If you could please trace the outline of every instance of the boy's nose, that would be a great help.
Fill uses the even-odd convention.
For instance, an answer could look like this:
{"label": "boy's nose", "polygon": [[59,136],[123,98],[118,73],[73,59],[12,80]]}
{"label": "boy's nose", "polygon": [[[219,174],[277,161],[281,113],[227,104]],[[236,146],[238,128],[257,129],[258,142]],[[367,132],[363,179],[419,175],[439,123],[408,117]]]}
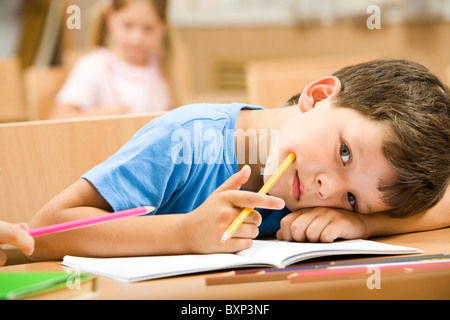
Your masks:
{"label": "boy's nose", "polygon": [[328,192],[326,192],[321,179],[317,179],[317,183],[318,187],[317,194],[319,198],[325,200],[327,193]]}
{"label": "boy's nose", "polygon": [[324,175],[318,175],[316,178],[316,183],[317,191],[316,191],[318,198],[322,200],[326,200],[330,198],[336,191],[336,185],[331,177],[328,177]]}

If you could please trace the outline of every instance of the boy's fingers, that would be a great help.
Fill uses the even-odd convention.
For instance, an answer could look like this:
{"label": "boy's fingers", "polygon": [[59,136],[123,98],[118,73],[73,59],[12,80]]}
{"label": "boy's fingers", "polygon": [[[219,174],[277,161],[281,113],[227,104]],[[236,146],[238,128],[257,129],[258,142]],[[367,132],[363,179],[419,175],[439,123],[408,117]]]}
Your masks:
{"label": "boy's fingers", "polygon": [[244,223],[249,223],[253,224],[257,226],[260,226],[262,222],[262,218],[261,214],[257,211],[252,211],[252,213],[245,219]]}
{"label": "boy's fingers", "polygon": [[326,227],[330,224],[331,220],[328,216],[327,216],[321,215],[323,216],[318,216],[313,219],[309,224],[305,231],[305,235],[309,242],[316,242],[320,241],[320,240],[322,233]]}
{"label": "boy's fingers", "polygon": [[246,191],[238,191],[234,192],[229,192],[229,201],[237,207],[244,208],[262,208],[276,210],[283,209],[286,203],[280,198],[272,196]]}
{"label": "boy's fingers", "polygon": [[281,219],[280,224],[280,230],[278,230],[277,234],[277,238],[281,240],[290,241],[294,240],[293,239],[291,234],[290,227],[294,219],[293,218],[291,215],[292,214],[290,214]]}
{"label": "boy's fingers", "polygon": [[287,241],[292,241],[294,240],[294,236],[297,236],[297,241],[301,241],[302,240],[298,237],[301,232],[301,231],[297,229],[302,225],[300,224],[296,224],[293,229],[293,224],[303,213],[302,209],[301,211],[293,212],[285,216],[280,222],[280,229],[277,233],[277,238],[280,239]]}
{"label": "boy's fingers", "polygon": [[220,251],[227,252],[238,252],[247,249],[251,247],[253,243],[252,239],[246,238],[240,238],[234,237],[223,243],[221,243],[222,250],[218,250]]}
{"label": "boy's fingers", "polygon": [[324,243],[328,243],[332,242],[338,238],[343,237],[344,232],[335,224],[331,223],[325,227],[320,236],[320,241]]}
{"label": "boy's fingers", "polygon": [[251,170],[249,166],[245,165],[242,169],[233,175],[224,182],[220,187],[216,189],[213,193],[216,193],[228,190],[239,190],[243,184],[247,182],[247,181],[250,176]]}
{"label": "boy's fingers", "polygon": [[259,230],[256,224],[244,222],[239,227],[233,235],[234,238],[246,238],[253,239],[257,237],[259,233]]}
{"label": "boy's fingers", "polygon": [[279,240],[284,241],[288,241],[284,239],[281,229],[279,229],[276,233],[276,238]]}

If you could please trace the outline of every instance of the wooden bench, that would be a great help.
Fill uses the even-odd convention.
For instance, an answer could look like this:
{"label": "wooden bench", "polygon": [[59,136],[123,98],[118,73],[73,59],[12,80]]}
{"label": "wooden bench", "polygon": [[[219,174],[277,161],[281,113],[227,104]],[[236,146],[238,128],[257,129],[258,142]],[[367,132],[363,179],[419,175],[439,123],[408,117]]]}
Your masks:
{"label": "wooden bench", "polygon": [[28,222],[33,216],[44,204],[58,193],[73,183],[84,173],[97,164],[101,163],[114,153],[125,143],[144,125],[162,113],[135,116],[125,115],[86,119],[54,120],[4,124],[0,124],[0,219],[11,223]]}

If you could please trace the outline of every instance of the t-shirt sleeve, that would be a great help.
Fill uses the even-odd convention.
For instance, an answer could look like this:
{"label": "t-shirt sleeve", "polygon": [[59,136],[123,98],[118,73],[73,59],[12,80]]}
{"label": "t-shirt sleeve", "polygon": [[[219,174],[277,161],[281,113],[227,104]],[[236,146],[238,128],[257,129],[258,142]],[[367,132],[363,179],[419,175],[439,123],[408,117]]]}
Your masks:
{"label": "t-shirt sleeve", "polygon": [[94,59],[88,55],[86,56],[82,56],[73,67],[60,91],[58,93],[56,97],[56,103],[59,105],[72,105],[84,110],[91,109],[96,107],[96,93],[98,92],[100,71],[100,67],[96,64]]}
{"label": "t-shirt sleeve", "polygon": [[174,125],[166,121],[162,117],[152,121],[145,126],[127,143],[115,154],[86,173],[82,177],[91,183],[111,206],[114,211],[143,206],[151,206],[160,207],[170,200],[171,196],[186,182],[190,168],[190,164],[174,164],[172,153],[177,150],[177,140],[173,138],[171,133],[174,129]]}

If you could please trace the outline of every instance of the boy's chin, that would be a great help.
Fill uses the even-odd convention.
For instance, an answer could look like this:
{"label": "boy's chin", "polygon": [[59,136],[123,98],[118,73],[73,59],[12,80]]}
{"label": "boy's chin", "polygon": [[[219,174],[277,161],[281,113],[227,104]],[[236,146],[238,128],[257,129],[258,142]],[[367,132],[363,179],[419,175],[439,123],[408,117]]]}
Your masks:
{"label": "boy's chin", "polygon": [[293,203],[293,200],[291,204],[290,202],[285,200],[285,206],[289,211],[294,212],[298,211],[299,210],[303,208],[299,206],[298,203]]}

